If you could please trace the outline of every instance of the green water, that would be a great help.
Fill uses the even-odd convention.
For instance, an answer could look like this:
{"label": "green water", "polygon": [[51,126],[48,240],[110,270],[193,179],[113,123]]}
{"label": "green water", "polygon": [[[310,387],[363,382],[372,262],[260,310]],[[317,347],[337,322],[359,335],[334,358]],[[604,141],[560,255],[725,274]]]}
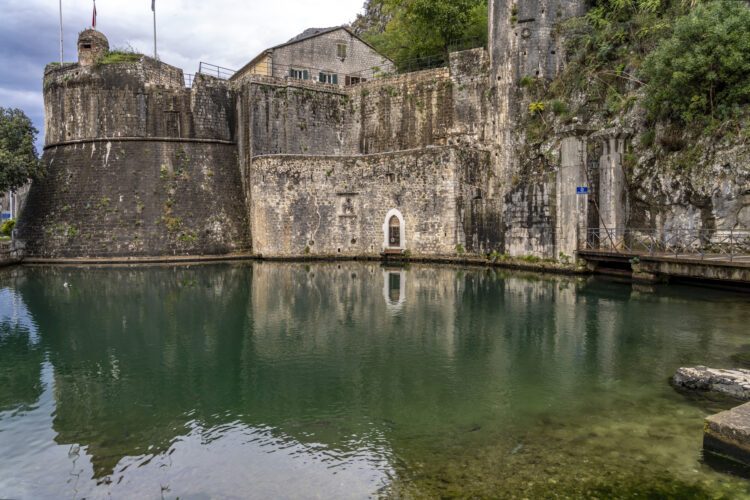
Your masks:
{"label": "green water", "polygon": [[679,394],[667,382],[678,366],[701,364],[730,368],[732,355],[750,352],[750,304],[746,295],[677,286],[643,289],[610,281],[413,265],[407,269],[389,269],[373,263],[311,264],[250,263],[220,265],[86,268],[66,267],[29,267],[0,270],[0,498],[407,498],[464,497],[559,498],[612,497],[739,498],[749,497],[750,481],[712,469],[701,456],[702,418],[737,403]]}

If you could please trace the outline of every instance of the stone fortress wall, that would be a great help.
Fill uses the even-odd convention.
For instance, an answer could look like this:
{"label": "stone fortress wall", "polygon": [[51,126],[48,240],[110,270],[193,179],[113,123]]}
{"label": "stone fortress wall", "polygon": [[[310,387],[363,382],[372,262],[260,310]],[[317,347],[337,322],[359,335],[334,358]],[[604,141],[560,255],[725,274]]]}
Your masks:
{"label": "stone fortress wall", "polygon": [[420,255],[450,255],[466,251],[479,254],[491,250],[497,236],[497,208],[486,200],[476,201],[474,185],[489,172],[489,156],[487,152],[450,146],[424,148],[399,152],[352,156],[306,156],[278,155],[257,157],[253,160],[251,190],[251,226],[256,250],[264,256],[329,255],[352,257],[363,256],[377,257],[389,243],[385,239],[390,218],[396,216],[402,229],[399,248]]}
{"label": "stone fortress wall", "polygon": [[182,71],[146,57],[136,62],[115,64],[77,64],[46,68],[44,84],[46,145],[43,158],[51,168],[47,177],[32,187],[16,233],[28,256],[47,258],[82,257],[143,257],[167,255],[229,254],[250,249],[250,237],[246,221],[246,205],[236,158],[233,96],[226,82],[213,79],[201,79],[190,89],[185,88]]}
{"label": "stone fortress wall", "polygon": [[[480,148],[487,111],[486,75],[490,65],[483,48],[452,54],[450,67],[400,75],[344,88],[296,80],[283,80],[254,75],[243,78],[238,89],[238,143],[249,209],[254,252],[267,256],[336,256],[379,255],[384,249],[386,214],[398,212],[405,225],[405,250],[416,256],[456,255],[457,251],[479,254],[496,250],[501,240],[499,205],[486,190],[485,180],[490,178],[489,154]],[[348,198],[356,209],[351,213],[341,214],[341,206]]]}
{"label": "stone fortress wall", "polygon": [[[144,56],[137,63],[73,65],[46,69],[44,86],[47,144],[44,158],[52,169],[48,178],[33,187],[17,233],[31,257],[84,257],[225,254],[250,251],[264,257],[379,256],[386,248],[387,219],[396,213],[403,229],[401,249],[416,257],[457,257],[495,252],[544,257],[572,256],[586,238],[586,227],[622,230],[628,222],[628,204],[623,167],[624,136],[572,128],[559,137],[558,145],[531,165],[520,165],[517,131],[525,110],[518,83],[523,76],[553,78],[564,65],[562,45],[553,28],[560,22],[585,12],[585,0],[490,1],[490,50],[477,49],[451,54],[447,68],[397,75],[349,86],[248,74],[228,82],[198,74],[191,89],[185,88],[180,70]],[[594,141],[603,146],[597,174],[589,179],[588,165]],[[579,186],[588,186],[601,209],[592,211],[589,198],[576,194]]]}

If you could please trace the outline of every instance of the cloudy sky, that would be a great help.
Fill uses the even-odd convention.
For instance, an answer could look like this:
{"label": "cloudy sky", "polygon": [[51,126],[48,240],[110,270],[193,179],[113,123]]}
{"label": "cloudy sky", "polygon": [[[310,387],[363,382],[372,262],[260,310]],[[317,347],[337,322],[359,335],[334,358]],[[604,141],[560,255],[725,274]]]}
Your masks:
{"label": "cloudy sky", "polygon": [[[326,27],[350,23],[362,9],[364,0],[156,0],[159,59],[184,69],[186,73],[196,73],[200,60],[237,70],[265,48],[284,42],[308,27]],[[59,61],[59,0],[0,0],[0,107],[21,108],[32,119],[40,133],[39,147],[43,136],[42,80],[44,67],[48,62]],[[153,53],[153,24],[150,0],[97,0],[97,28],[107,36],[112,48],[130,47],[147,54]],[[64,58],[67,63],[77,61],[76,42],[78,33],[91,25],[93,0],[62,0]]]}

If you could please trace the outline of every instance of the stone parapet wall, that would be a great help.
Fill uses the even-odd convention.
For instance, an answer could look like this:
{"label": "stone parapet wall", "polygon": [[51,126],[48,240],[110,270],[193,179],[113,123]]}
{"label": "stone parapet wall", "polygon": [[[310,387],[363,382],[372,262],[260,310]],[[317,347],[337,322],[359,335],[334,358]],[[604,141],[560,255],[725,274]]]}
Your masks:
{"label": "stone parapet wall", "polygon": [[[181,71],[142,56],[138,63],[96,64],[89,66],[69,65],[62,68],[51,67],[45,74],[44,86],[46,146],[72,141],[96,138],[134,137],[175,137],[232,140],[234,131],[234,100],[228,82],[207,77],[196,79],[192,89],[186,89]],[[172,85],[163,85],[154,72],[170,80]]]}
{"label": "stone parapet wall", "polygon": [[324,84],[308,81],[250,75],[241,79],[237,91],[238,132],[241,158],[245,166],[255,156],[270,154],[365,154],[406,150],[434,145],[469,144],[476,146],[485,139],[485,124],[489,102],[487,89],[488,57],[483,48],[451,54],[450,67],[396,75],[347,87]]}
{"label": "stone parapet wall", "polygon": [[467,224],[482,225],[472,218],[471,201],[466,194],[475,192],[468,172],[479,172],[489,166],[489,160],[487,152],[447,147],[436,147],[395,153],[358,156],[264,156],[253,159],[249,183],[251,197],[250,220],[255,252],[265,256],[285,257],[314,255],[355,256],[370,255],[377,256],[386,249],[386,220],[397,211],[403,220],[404,236],[402,247],[413,255],[454,255],[465,251]]}
{"label": "stone parapet wall", "polygon": [[17,238],[26,244],[26,256],[49,258],[225,254],[250,250],[250,240],[246,220],[246,205],[233,145],[201,142],[113,141],[107,142],[91,142],[51,148],[45,152],[44,159],[51,167],[45,179],[33,185],[22,217],[17,228]]}

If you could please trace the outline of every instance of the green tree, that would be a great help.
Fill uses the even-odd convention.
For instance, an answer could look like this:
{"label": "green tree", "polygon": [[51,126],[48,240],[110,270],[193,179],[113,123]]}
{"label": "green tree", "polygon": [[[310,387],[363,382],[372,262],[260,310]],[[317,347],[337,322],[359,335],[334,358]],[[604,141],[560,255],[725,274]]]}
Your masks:
{"label": "green tree", "polygon": [[0,193],[16,189],[20,187],[30,180],[35,180],[40,178],[44,175],[45,169],[38,156],[34,143],[37,131],[33,126],[31,121],[20,109],[0,108]]}
{"label": "green tree", "polygon": [[743,2],[721,0],[695,6],[689,13],[676,21],[672,36],[664,40],[645,59],[642,71],[648,82],[646,104],[652,118],[678,119],[688,123],[709,117],[723,120],[731,117],[740,110],[740,106],[750,103],[750,8]]}
{"label": "green tree", "polygon": [[363,37],[380,51],[401,65],[415,58],[423,58],[432,56],[445,57],[451,49],[469,48],[460,42],[470,39],[477,38],[477,43],[467,45],[480,46],[487,41],[487,15],[488,9],[487,0],[378,0],[386,14],[390,19],[383,33],[365,33]]}

